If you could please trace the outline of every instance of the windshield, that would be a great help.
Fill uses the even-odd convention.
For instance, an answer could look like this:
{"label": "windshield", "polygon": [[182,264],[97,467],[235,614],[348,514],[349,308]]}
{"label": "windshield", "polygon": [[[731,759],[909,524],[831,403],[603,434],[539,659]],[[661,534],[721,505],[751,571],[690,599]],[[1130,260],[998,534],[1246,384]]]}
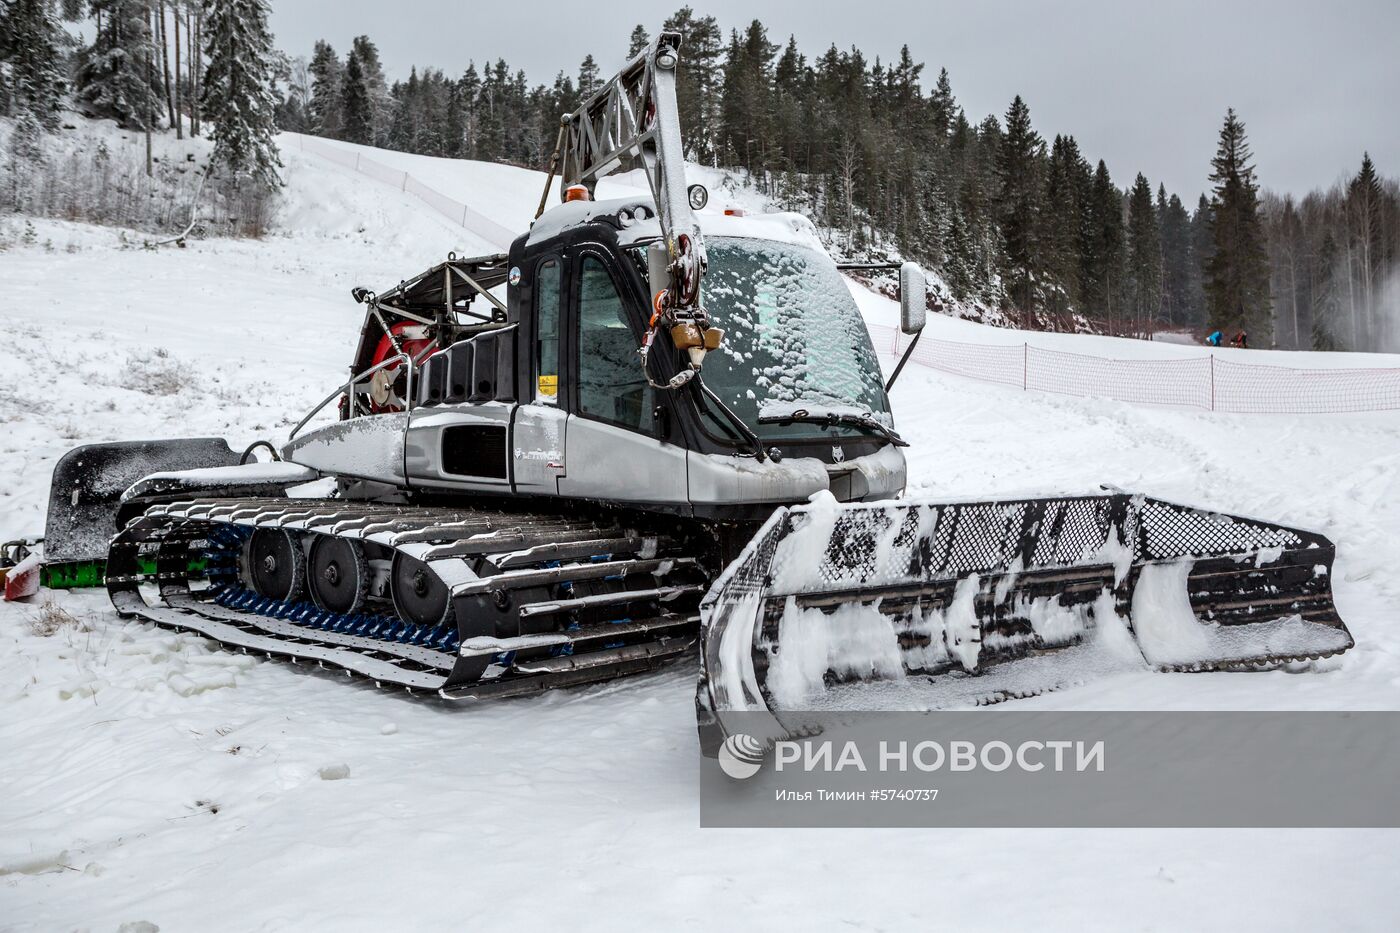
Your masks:
{"label": "windshield", "polygon": [[[722,345],[705,358],[702,375],[707,386],[762,438],[770,440],[864,436],[870,433],[858,427],[805,424],[759,424],[759,419],[804,409],[814,416],[828,413],[866,415],[891,427],[879,366],[866,328],[845,281],[829,257],[805,247],[767,240],[742,238],[708,238],[706,244],[709,261],[701,298],[714,324],[725,331]],[[711,412],[706,422],[722,436],[731,433],[717,427]]]}

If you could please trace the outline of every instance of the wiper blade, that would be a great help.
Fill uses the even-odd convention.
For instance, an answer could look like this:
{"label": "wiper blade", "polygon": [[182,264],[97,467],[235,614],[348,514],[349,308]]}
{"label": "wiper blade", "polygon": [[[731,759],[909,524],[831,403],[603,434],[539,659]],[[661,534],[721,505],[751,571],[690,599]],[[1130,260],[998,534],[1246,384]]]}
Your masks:
{"label": "wiper blade", "polygon": [[804,409],[798,409],[793,412],[781,415],[760,416],[757,421],[761,424],[771,424],[788,425],[795,423],[806,423],[833,426],[849,426],[863,429],[882,436],[898,447],[910,446],[897,433],[868,414],[861,415],[835,412],[811,413]]}
{"label": "wiper blade", "polygon": [[729,424],[751,448],[751,452],[760,463],[764,462],[767,458],[760,439],[736,413],[731,409],[699,378],[697,372],[697,377],[693,380],[698,386],[702,397],[713,403]]}

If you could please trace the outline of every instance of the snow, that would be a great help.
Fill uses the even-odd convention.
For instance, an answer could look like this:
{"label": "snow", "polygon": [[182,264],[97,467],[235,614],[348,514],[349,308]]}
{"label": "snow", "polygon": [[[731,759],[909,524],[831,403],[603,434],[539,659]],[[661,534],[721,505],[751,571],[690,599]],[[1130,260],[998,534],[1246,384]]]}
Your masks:
{"label": "snow", "polygon": [[1154,666],[1186,666],[1209,660],[1224,661],[1243,659],[1257,655],[1262,644],[1271,654],[1296,655],[1314,653],[1325,647],[1342,651],[1346,646],[1346,635],[1331,627],[1309,622],[1296,615],[1251,624],[1247,635],[1235,627],[1200,623],[1191,609],[1187,579],[1194,563],[1189,560],[1144,565],[1133,595],[1132,615],[1134,626],[1144,657]]}
{"label": "snow", "polygon": [[[1400,353],[1307,352],[1219,347],[1094,335],[1020,330],[1008,327],[997,327],[943,314],[929,313],[923,340],[934,339],[974,344],[1019,347],[1025,344],[1042,349],[1115,359],[1156,360],[1205,359],[1210,356],[1242,363],[1274,365],[1294,369],[1379,368],[1400,368]],[[866,289],[852,279],[847,282],[867,322],[894,329],[899,325],[899,303]]]}
{"label": "snow", "polygon": [[[1141,929],[1390,929],[1400,904],[1396,834],[1385,831],[700,831],[698,824],[693,660],[636,680],[464,708],[422,702],[324,673],[214,649],[206,640],[117,619],[102,591],[42,593],[28,604],[0,604],[0,926],[16,931],[107,930],[147,921],[165,930],[571,929],[759,927]],[[0,275],[10,291],[0,317],[10,342],[0,379],[0,540],[41,531],[51,466],[73,444],[125,438],[225,434],[236,449],[264,435],[276,440],[344,376],[361,318],[349,287],[383,288],[446,257],[484,251],[409,195],[308,155],[286,152],[288,193],[275,234],[262,241],[193,241],[186,250],[124,247],[119,231],[34,219],[38,243],[0,251]],[[892,393],[896,426],[908,441],[910,498],[1003,498],[1042,492],[1094,492],[1101,483],[1319,530],[1337,542],[1336,600],[1358,646],[1322,673],[1156,674],[1122,656],[1105,659],[1101,676],[1025,702],[1021,709],[1400,709],[1400,536],[1400,418],[1392,414],[1291,417],[1173,411],[994,387],[910,366]],[[510,169],[375,153],[450,184],[504,224],[527,224],[540,192]],[[930,327],[956,339],[1027,341],[1109,355],[1205,354],[1203,347],[1002,331],[930,316]],[[1284,365],[1397,365],[1350,355],[1277,354]],[[170,394],[149,392],[130,377],[141,362],[170,370]],[[856,290],[867,315],[894,324],[896,305]],[[72,618],[48,636],[37,622],[47,598]],[[1220,349],[1253,361],[1271,354]]]}
{"label": "snow", "polygon": [[779,626],[779,645],[783,648],[771,658],[767,684],[780,708],[801,709],[824,688],[823,679],[829,669],[840,679],[902,679],[904,671],[897,639],[889,618],[870,607],[859,604],[842,605],[829,614],[819,609],[800,609],[794,597],[788,597]]}
{"label": "snow", "polygon": [[[162,487],[174,489],[183,486],[200,488],[265,484],[300,485],[316,479],[319,474],[299,464],[283,461],[251,462],[251,463],[229,467],[200,468],[182,471],[165,471],[152,473],[144,479]],[[122,498],[127,499],[131,491],[127,491]]]}

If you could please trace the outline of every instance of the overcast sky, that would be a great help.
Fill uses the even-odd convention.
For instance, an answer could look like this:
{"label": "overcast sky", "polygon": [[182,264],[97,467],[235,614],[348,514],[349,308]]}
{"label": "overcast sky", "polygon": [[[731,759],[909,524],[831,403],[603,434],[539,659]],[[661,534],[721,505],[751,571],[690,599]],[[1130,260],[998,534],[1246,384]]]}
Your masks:
{"label": "overcast sky", "polygon": [[[930,90],[940,67],[948,67],[956,96],[974,123],[989,112],[1001,115],[1018,92],[1031,108],[1034,126],[1048,140],[1060,132],[1075,134],[1087,158],[1104,160],[1121,188],[1140,171],[1191,203],[1208,184],[1209,163],[1224,110],[1233,105],[1245,121],[1263,186],[1296,193],[1330,184],[1356,168],[1367,149],[1385,176],[1400,176],[1400,0],[1233,2],[1226,0],[991,2],[852,0],[843,3],[704,0],[690,4],[699,14],[715,14],[726,34],[757,16],[780,45],[792,33],[809,59],[834,44],[889,61],[906,42],[916,60],[925,62],[924,89]],[[277,45],[292,55],[309,55],[316,38],[327,38],[343,56],[354,35],[367,34],[377,43],[391,80],[406,76],[411,64],[435,66],[457,76],[469,62],[504,58],[513,69],[523,68],[532,84],[547,82],[561,69],[573,75],[584,53],[594,54],[606,74],[620,64],[631,28],[640,21],[653,33],[679,3],[567,3],[552,0],[506,3],[446,0],[271,0]]]}

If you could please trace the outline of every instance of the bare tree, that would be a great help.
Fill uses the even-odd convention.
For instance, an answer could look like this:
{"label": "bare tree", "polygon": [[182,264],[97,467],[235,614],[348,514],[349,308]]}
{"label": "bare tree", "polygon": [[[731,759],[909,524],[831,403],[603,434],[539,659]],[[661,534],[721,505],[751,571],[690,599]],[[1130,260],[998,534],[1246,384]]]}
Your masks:
{"label": "bare tree", "polygon": [[174,123],[178,140],[183,138],[182,98],[181,93],[181,74],[180,17],[179,0],[172,0],[171,5],[173,20],[174,56]]}
{"label": "bare tree", "polygon": [[200,71],[202,67],[201,31],[202,11],[198,4],[193,4],[186,10],[186,33],[190,37],[189,60],[189,89],[191,124],[191,135],[200,136],[201,124],[199,113],[200,85]]}
{"label": "bare tree", "polygon": [[158,28],[153,37],[158,43],[158,52],[160,59],[166,101],[170,123],[173,127],[176,123],[176,116],[172,93],[169,57],[165,17],[165,0],[158,0],[156,12]]}

